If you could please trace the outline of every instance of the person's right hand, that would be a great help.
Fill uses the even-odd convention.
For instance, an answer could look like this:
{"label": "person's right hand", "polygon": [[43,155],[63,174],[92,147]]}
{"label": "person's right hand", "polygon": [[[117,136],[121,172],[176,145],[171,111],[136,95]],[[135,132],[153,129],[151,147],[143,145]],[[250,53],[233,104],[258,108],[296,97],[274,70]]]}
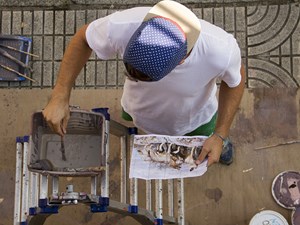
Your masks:
{"label": "person's right hand", "polygon": [[68,121],[70,117],[69,102],[61,98],[56,97],[52,98],[51,99],[48,104],[42,112],[44,117],[52,131],[53,131],[63,137],[66,132],[66,129]]}

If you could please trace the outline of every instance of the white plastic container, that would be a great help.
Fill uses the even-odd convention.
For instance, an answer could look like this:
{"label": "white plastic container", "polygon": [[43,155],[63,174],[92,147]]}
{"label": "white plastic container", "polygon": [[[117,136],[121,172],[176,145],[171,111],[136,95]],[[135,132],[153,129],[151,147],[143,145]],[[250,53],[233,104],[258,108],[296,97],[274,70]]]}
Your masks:
{"label": "white plastic container", "polygon": [[251,220],[249,224],[250,225],[289,225],[286,219],[280,214],[274,211],[270,210],[265,210],[256,214]]}
{"label": "white plastic container", "polygon": [[300,208],[295,208],[297,209],[294,209],[292,213],[291,218],[292,225],[300,225]]}

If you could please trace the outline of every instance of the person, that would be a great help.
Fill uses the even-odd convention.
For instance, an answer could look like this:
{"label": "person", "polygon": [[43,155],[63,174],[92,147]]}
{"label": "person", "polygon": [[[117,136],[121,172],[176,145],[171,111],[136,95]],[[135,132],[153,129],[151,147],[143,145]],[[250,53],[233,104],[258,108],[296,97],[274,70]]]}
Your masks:
{"label": "person", "polygon": [[[78,30],[70,42],[62,60],[58,74],[58,78],[54,88],[49,102],[43,111],[44,117],[52,130],[62,136],[66,133],[66,128],[69,117],[69,101],[72,87],[78,75],[93,51],[103,60],[111,59],[117,53],[123,57],[124,67],[126,77],[121,102],[123,110],[123,118],[133,121],[136,127],[147,133],[167,135],[205,135],[209,136],[205,141],[197,163],[201,163],[207,157],[209,166],[220,161],[226,164],[232,163],[232,144],[228,140],[229,131],[244,91],[245,75],[241,60],[240,49],[234,37],[222,29],[197,17],[192,11],[180,3],[169,0],[163,0],[151,7],[137,7],[117,12],[96,20]],[[217,81],[220,81],[219,98],[217,98]]]}

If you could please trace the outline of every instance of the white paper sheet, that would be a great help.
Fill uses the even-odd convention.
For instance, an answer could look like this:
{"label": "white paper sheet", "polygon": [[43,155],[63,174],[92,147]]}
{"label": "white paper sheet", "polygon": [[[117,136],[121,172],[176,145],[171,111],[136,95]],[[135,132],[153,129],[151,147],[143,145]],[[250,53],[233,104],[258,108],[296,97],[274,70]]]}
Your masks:
{"label": "white paper sheet", "polygon": [[138,178],[147,180],[154,179],[169,179],[191,177],[202,176],[207,170],[207,159],[199,165],[195,165],[195,159],[198,158],[204,142],[208,138],[205,136],[176,136],[154,135],[135,135],[134,140],[131,158],[129,178]]}

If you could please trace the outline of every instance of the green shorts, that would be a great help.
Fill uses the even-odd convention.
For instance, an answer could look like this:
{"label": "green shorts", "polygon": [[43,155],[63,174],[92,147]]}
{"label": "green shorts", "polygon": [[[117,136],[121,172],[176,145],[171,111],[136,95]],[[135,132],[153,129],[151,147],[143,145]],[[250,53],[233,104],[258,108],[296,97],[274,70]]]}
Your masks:
{"label": "green shorts", "polygon": [[[197,128],[193,131],[184,135],[185,136],[198,136],[196,135],[210,136],[213,132],[215,129],[217,117],[217,113],[215,113],[215,114],[212,118],[208,123],[204,124]],[[132,117],[126,112],[123,109],[122,112],[122,118],[127,121],[133,121]]]}

